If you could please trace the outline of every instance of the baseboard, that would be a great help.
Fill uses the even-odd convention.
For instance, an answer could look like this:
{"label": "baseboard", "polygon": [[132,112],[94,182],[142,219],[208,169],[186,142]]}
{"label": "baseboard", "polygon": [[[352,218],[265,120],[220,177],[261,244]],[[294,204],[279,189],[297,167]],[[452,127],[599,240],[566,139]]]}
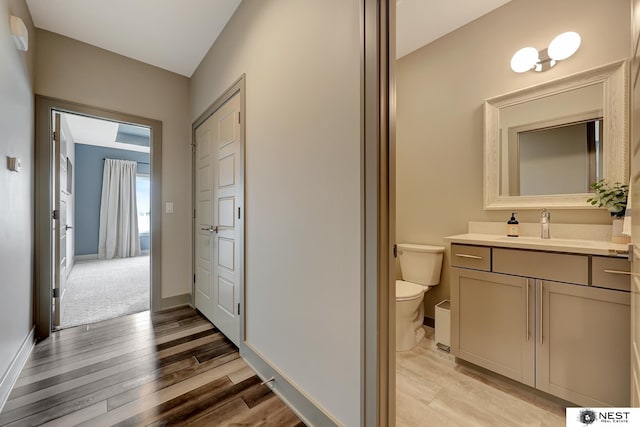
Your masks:
{"label": "baseboard", "polygon": [[75,255],[74,258],[74,262],[76,261],[93,260],[98,259],[98,254],[87,254],[83,255]]}
{"label": "baseboard", "polygon": [[425,316],[423,321],[423,325],[435,328],[435,320],[436,319]]}
{"label": "baseboard", "polygon": [[0,382],[0,411],[1,413],[10,393],[20,374],[35,344],[35,325],[26,337],[22,344],[2,378]]}
{"label": "baseboard", "polygon": [[153,311],[156,312],[158,311],[185,305],[190,305],[191,301],[191,294],[183,294],[165,298],[159,298],[157,306],[153,306]]}
{"label": "baseboard", "polygon": [[263,380],[274,379],[266,385],[302,420],[304,424],[311,426],[338,426],[342,424],[333,418],[319,403],[313,401],[313,399],[305,393],[290,379],[285,374],[280,371],[253,347],[245,342],[240,345],[240,354],[245,361],[258,375]]}
{"label": "baseboard", "polygon": [[[76,261],[93,260],[97,260],[98,258],[98,254],[86,254],[84,255],[75,255],[74,258],[74,262]],[[150,255],[150,250],[141,250],[141,255]]]}

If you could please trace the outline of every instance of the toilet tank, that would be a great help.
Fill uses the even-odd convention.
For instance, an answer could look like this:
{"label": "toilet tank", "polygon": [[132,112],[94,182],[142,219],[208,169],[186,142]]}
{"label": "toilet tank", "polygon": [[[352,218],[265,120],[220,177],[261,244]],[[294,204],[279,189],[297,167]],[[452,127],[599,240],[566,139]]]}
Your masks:
{"label": "toilet tank", "polygon": [[398,255],[402,272],[402,280],[428,286],[433,286],[439,284],[443,257],[445,247],[413,244],[398,244]]}

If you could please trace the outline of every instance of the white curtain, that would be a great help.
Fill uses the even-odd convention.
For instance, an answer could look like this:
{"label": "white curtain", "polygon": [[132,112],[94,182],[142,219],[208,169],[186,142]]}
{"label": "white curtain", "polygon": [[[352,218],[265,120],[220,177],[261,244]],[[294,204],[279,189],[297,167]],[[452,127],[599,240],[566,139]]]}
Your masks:
{"label": "white curtain", "polygon": [[136,197],[136,181],[137,163],[133,161],[105,159],[104,164],[101,202],[98,258],[105,259],[131,257],[140,255],[140,245],[138,229],[138,217]]}

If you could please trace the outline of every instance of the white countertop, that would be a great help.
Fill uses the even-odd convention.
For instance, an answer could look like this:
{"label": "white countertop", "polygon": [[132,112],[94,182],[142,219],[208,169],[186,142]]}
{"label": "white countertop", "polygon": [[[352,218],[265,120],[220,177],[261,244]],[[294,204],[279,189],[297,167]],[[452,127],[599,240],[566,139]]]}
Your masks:
{"label": "white countertop", "polygon": [[625,256],[628,252],[628,245],[613,243],[602,240],[586,240],[563,238],[542,239],[538,237],[523,236],[519,237],[509,237],[504,235],[492,234],[469,233],[444,237],[444,241],[452,243],[524,249],[596,255],[615,256]]}

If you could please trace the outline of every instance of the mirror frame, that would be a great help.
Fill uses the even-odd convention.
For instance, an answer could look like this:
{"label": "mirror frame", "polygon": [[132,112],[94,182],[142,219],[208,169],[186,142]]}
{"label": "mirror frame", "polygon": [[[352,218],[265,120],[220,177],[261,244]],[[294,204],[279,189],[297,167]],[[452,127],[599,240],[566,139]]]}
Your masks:
{"label": "mirror frame", "polygon": [[628,61],[624,60],[541,84],[488,99],[484,103],[484,210],[535,209],[543,208],[572,209],[595,208],[586,202],[592,193],[521,196],[500,196],[500,109],[510,106],[598,83],[603,83],[604,92],[603,101],[603,118],[604,122],[603,137],[605,143],[603,149],[603,177],[611,182],[629,183],[629,96]]}

